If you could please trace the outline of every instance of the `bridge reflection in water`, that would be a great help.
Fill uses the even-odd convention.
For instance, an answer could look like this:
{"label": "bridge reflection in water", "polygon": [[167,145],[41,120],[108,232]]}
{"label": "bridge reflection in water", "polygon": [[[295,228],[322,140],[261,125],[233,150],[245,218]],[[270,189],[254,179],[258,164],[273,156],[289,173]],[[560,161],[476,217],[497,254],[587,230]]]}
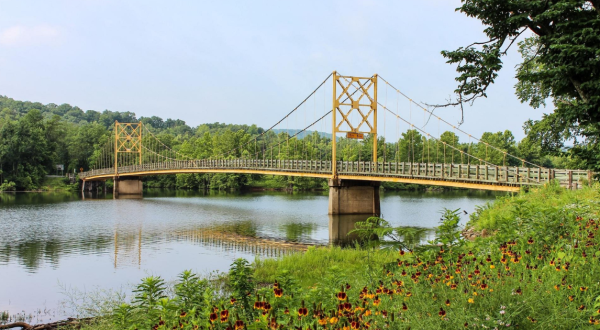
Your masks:
{"label": "bridge reflection in water", "polygon": [[[309,247],[340,246],[344,247],[353,246],[355,241],[358,237],[354,234],[348,235],[355,227],[356,222],[365,221],[370,215],[329,215],[329,244],[322,242],[313,242],[305,240],[291,240],[280,238],[258,236],[256,232],[241,232],[232,226],[220,225],[176,230],[166,233],[170,240],[191,242],[216,251],[214,252],[230,252],[256,255],[262,257],[275,258],[295,253],[305,252]],[[120,231],[115,228],[114,237],[114,267],[137,265],[139,269],[143,261],[144,238],[143,225],[139,223],[137,231]],[[291,233],[292,238],[302,236],[302,232],[297,233]]]}

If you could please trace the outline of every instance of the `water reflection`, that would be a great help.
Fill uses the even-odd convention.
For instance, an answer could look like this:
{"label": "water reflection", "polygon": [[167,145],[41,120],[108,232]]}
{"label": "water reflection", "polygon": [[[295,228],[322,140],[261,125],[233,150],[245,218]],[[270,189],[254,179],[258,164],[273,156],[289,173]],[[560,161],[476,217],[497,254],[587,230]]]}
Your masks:
{"label": "water reflection", "polygon": [[[184,241],[210,248],[269,256],[305,249],[309,245],[327,244],[348,245],[356,239],[356,235],[348,235],[355,227],[355,222],[367,220],[367,215],[326,215],[327,196],[323,194],[289,194],[273,192],[262,193],[237,193],[161,190],[156,189],[145,192],[144,199],[110,201],[114,197],[109,193],[87,193],[83,204],[76,193],[0,194],[0,229],[5,233],[0,241],[0,266],[15,263],[20,264],[28,273],[46,265],[57,267],[61,258],[71,255],[114,254],[114,266],[127,264],[141,267],[143,249],[155,250],[159,245],[171,242]],[[454,207],[452,202],[469,202],[461,208],[474,207],[476,202],[482,203],[494,197],[487,193],[464,192],[460,193],[402,192],[383,194],[382,209],[387,215],[386,219],[396,226],[403,224],[418,228],[431,228],[437,224],[438,212],[443,207]],[[429,230],[414,238],[406,237],[401,239],[424,241],[433,239],[433,231]],[[277,252],[260,248],[267,245],[271,248],[278,245]],[[396,220],[391,214],[400,207]],[[422,216],[429,211],[430,217]]]}

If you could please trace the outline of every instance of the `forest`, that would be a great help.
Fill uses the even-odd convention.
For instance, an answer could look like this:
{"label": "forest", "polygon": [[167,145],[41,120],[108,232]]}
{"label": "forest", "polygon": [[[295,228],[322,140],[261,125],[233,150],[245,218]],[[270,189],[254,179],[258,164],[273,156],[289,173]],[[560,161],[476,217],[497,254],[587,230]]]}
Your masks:
{"label": "forest", "polygon": [[[308,131],[293,137],[299,130],[272,130],[261,136],[265,129],[252,125],[241,125],[218,123],[209,123],[191,127],[179,119],[165,119],[155,116],[138,118],[135,113],[126,112],[83,110],[77,106],[18,101],[5,96],[0,96],[0,190],[29,191],[39,189],[47,175],[57,174],[56,165],[63,164],[65,173],[78,172],[81,168],[88,170],[96,165],[100,148],[111,139],[114,122],[141,122],[165,145],[181,154],[197,159],[201,159],[223,155],[233,158],[258,156],[274,159],[315,159],[328,160],[331,156],[331,134],[324,132]],[[501,150],[495,150],[475,141],[461,141],[458,135],[450,131],[442,132],[440,140],[453,147],[442,152],[438,141],[420,134],[418,130],[409,130],[400,134],[397,141],[387,141],[381,136],[378,140],[378,161],[432,162],[459,163],[468,161],[461,151],[498,165],[522,165],[517,159],[504,156],[503,151],[544,167],[579,169],[590,168],[588,164],[565,148],[560,154],[545,154],[540,145],[527,137],[517,142],[511,131],[483,133],[479,140]],[[145,178],[145,187],[193,189],[203,188],[218,189],[237,189],[250,187],[311,189],[323,187],[323,179],[280,177],[234,174],[180,174]],[[349,139],[338,137],[338,159],[348,161],[367,160],[372,158],[372,136],[366,135],[364,140]],[[394,183],[387,186],[394,189]]]}

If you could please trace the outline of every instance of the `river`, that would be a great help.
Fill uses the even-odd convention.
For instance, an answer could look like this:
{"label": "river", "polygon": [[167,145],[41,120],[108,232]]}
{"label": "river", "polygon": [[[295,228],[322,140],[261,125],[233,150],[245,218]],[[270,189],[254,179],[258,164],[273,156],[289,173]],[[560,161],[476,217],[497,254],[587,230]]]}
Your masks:
{"label": "river", "polygon": [[[84,199],[76,193],[0,193],[0,312],[33,314],[34,319],[46,321],[71,315],[64,302],[82,293],[86,294],[108,290],[127,291],[143,277],[157,274],[168,280],[174,280],[181,271],[189,269],[205,274],[215,271],[227,271],[233,259],[242,257],[252,261],[256,257],[273,257],[295,252],[306,244],[326,245],[343,237],[354,222],[366,217],[332,217],[327,215],[328,199],[326,192],[256,192],[238,193],[151,190],[144,192],[144,199],[113,199],[111,195]],[[382,216],[394,226],[411,226],[431,228],[437,226],[442,208],[461,209],[471,213],[478,206],[491,201],[499,194],[477,191],[445,191],[441,192],[382,192],[381,201]],[[469,218],[461,211],[464,224]],[[301,244],[281,244],[280,242],[295,242]]]}

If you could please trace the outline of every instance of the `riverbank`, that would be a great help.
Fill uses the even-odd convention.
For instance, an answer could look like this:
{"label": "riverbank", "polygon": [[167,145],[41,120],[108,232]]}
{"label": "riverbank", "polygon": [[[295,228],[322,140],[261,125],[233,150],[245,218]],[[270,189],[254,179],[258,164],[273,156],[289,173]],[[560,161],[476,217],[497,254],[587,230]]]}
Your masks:
{"label": "riverbank", "polygon": [[[365,328],[391,328],[436,329],[517,327],[521,329],[546,328],[569,329],[581,328],[600,323],[596,302],[600,287],[593,275],[600,272],[599,254],[600,198],[599,185],[572,192],[551,185],[503,198],[473,213],[468,224],[477,228],[489,229],[492,235],[469,241],[460,236],[461,229],[457,224],[457,212],[446,212],[432,245],[420,246],[413,251],[404,250],[311,248],[305,253],[283,256],[277,259],[257,259],[252,266],[238,260],[225,277],[204,280],[185,273],[174,283],[168,285],[158,277],[146,278],[138,287],[133,300],[112,309],[112,317],[98,319],[99,324],[87,326],[83,329],[105,329],[150,328],[155,325],[193,329],[198,326],[220,329],[225,327],[270,328],[312,327],[310,329]],[[139,295],[151,289],[154,299],[141,299]]]}
{"label": "riverbank", "polygon": [[15,190],[14,186],[7,183],[2,186],[0,192],[56,192],[60,191],[71,192],[77,191],[79,186],[77,183],[73,184],[70,183],[68,178],[60,176],[46,176],[38,189],[30,190]]}

